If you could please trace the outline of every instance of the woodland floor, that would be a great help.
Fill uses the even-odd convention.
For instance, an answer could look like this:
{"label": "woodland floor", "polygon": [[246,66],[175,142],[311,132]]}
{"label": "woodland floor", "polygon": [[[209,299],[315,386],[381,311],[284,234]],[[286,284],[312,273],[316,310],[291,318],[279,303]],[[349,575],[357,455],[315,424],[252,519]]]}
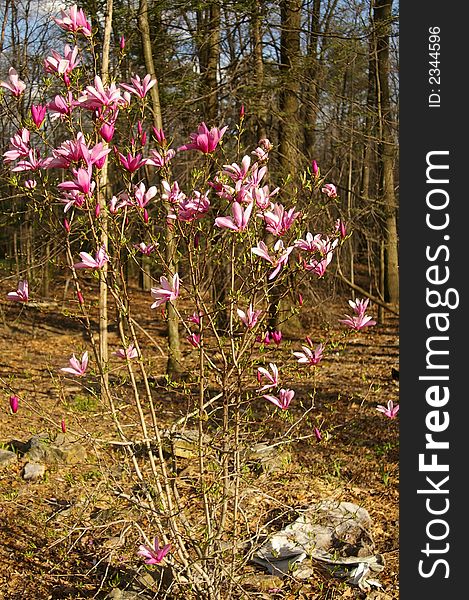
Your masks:
{"label": "woodland floor", "polygon": [[[103,442],[116,438],[110,413],[74,379],[61,376],[59,369],[66,365],[73,351],[78,355],[87,347],[80,324],[70,315],[76,308],[71,290],[63,307],[63,292],[57,291],[56,306],[33,307],[2,301],[3,325],[0,320],[0,374],[2,391],[0,426],[0,448],[11,449],[12,440],[26,441],[39,432],[60,430],[60,419],[65,418],[68,431],[88,449],[88,460],[79,464],[47,468],[45,479],[31,483],[21,477],[21,461],[0,471],[0,600],[24,600],[104,598],[114,586],[119,587],[147,569],[135,552],[141,540],[132,522],[140,517],[114,494],[125,478],[119,449]],[[346,300],[338,303],[329,337],[337,342],[335,350],[329,350],[316,370],[314,404],[311,419],[300,428],[297,436],[305,438],[290,444],[291,460],[282,472],[270,474],[257,483],[279,504],[295,509],[328,497],[356,503],[366,509],[372,518],[375,549],[384,556],[386,568],[376,577],[383,587],[368,594],[331,577],[299,583],[285,582],[277,593],[252,592],[252,598],[328,600],[342,598],[394,600],[399,597],[398,570],[399,548],[399,419],[389,420],[376,410],[376,405],[399,399],[399,384],[391,375],[392,368],[399,368],[398,319],[387,313],[384,322],[351,336],[344,346],[340,342],[343,329],[337,321],[346,311]],[[142,340],[155,355],[151,368],[156,381],[164,374],[165,360],[158,348],[166,349],[162,316],[150,310],[150,294],[133,290],[134,300],[139,304],[138,313],[153,341],[144,336]],[[304,331],[288,334],[276,350],[280,362],[309,335],[314,341],[325,334],[319,323],[313,323]],[[161,386],[161,425],[186,410],[177,395]],[[297,388],[291,411],[297,418],[314,387],[311,379]],[[266,431],[275,429],[276,410],[263,404],[257,416],[267,424]],[[12,390],[21,397],[18,413],[12,415],[7,401]],[[311,434],[313,425],[319,426],[324,436],[319,443]],[[192,347],[183,341],[185,360],[190,366]],[[1,296],[15,287],[4,281]],[[110,342],[118,348],[117,337],[112,333]],[[145,530],[144,518],[139,525]],[[376,305],[371,312],[376,317]]]}

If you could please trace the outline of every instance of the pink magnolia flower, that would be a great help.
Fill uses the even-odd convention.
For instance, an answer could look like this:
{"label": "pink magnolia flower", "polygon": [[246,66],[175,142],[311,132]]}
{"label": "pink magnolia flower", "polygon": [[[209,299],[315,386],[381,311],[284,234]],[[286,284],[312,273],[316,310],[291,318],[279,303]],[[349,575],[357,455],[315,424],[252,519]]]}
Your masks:
{"label": "pink magnolia flower", "polygon": [[156,300],[151,306],[151,308],[156,308],[165,303],[177,299],[179,295],[180,283],[179,277],[178,273],[175,273],[172,280],[172,283],[169,283],[168,279],[164,276],[160,277],[161,288],[151,288],[151,296]]}
{"label": "pink magnolia flower", "polygon": [[56,50],[51,50],[52,56],[47,57],[44,61],[44,69],[46,73],[56,73],[62,77],[67,87],[70,83],[70,79],[69,75],[73,70],[79,64],[80,60],[78,56],[79,48],[76,46],[72,49],[67,43],[64,48],[64,56],[61,56]]}
{"label": "pink magnolia flower", "polygon": [[19,403],[19,398],[15,395],[11,395],[9,399],[9,402],[12,413],[16,413],[18,409]]}
{"label": "pink magnolia flower", "polygon": [[156,186],[150,186],[147,191],[145,184],[141,181],[140,184],[136,185],[133,190],[136,204],[139,208],[144,208],[149,202],[152,198],[156,196],[157,192]]}
{"label": "pink magnolia flower", "polygon": [[53,122],[57,119],[63,119],[71,114],[74,108],[78,103],[73,97],[72,92],[69,91],[65,97],[58,95],[56,95],[54,99],[47,104],[47,107],[50,112],[50,118]]}
{"label": "pink magnolia flower", "polygon": [[314,434],[318,442],[321,441],[322,437],[322,435],[318,427],[314,427],[313,432],[314,430]]}
{"label": "pink magnolia flower", "polygon": [[27,280],[23,280],[18,282],[18,290],[7,293],[7,298],[14,301],[26,303],[29,299],[29,288]]}
{"label": "pink magnolia flower", "polygon": [[393,419],[396,417],[399,410],[399,405],[394,405],[392,400],[388,400],[387,406],[379,405],[375,409],[381,412],[386,416],[391,419]]}
{"label": "pink magnolia flower", "polygon": [[80,362],[76,357],[74,353],[69,361],[70,366],[68,367],[61,368],[61,371],[77,376],[82,376],[85,374],[88,364],[88,353],[89,352],[85,351],[82,356]]}
{"label": "pink magnolia flower", "polygon": [[162,195],[162,199],[170,203],[176,205],[181,203],[186,197],[186,196],[180,189],[179,185],[177,181],[170,185],[168,181],[164,180],[161,183],[163,190]]}
{"label": "pink magnolia flower", "polygon": [[84,207],[86,203],[86,196],[81,192],[77,190],[71,190],[68,192],[64,192],[62,196],[59,201],[65,204],[64,209],[64,214],[72,207],[80,209]]}
{"label": "pink magnolia flower", "polygon": [[104,107],[112,110],[116,110],[120,107],[124,107],[127,105],[127,101],[123,97],[119,88],[113,82],[105,87],[100,76],[95,76],[94,81],[94,86],[87,86],[84,91],[83,95],[79,97],[78,101],[80,105],[91,110],[98,110]]}
{"label": "pink magnolia flower", "polygon": [[189,198],[185,197],[181,198],[178,205],[176,207],[176,213],[172,212],[167,216],[172,219],[176,218],[180,221],[187,222],[191,222],[204,216],[210,208],[210,202],[207,196],[207,191],[204,195],[198,191],[193,191],[193,195]]}
{"label": "pink magnolia flower", "polygon": [[108,143],[111,141],[114,136],[115,132],[115,124],[111,122],[104,122],[101,126],[99,130],[99,133],[104,141]]}
{"label": "pink magnolia flower", "polygon": [[9,82],[0,81],[0,87],[4,87],[4,88],[9,90],[15,97],[19,98],[26,88],[26,84],[20,80],[17,71],[12,67],[10,67],[9,72]]}
{"label": "pink magnolia flower", "polygon": [[257,215],[262,218],[266,224],[266,230],[275,235],[280,236],[287,232],[291,227],[296,219],[301,213],[299,212],[295,212],[293,208],[287,211],[282,204],[276,203],[273,209],[262,214]]}
{"label": "pink magnolia flower", "polygon": [[275,363],[269,363],[269,365],[271,372],[263,367],[259,367],[257,370],[258,376],[258,380],[260,381],[262,377],[266,378],[269,383],[265,384],[256,391],[261,392],[276,386],[278,385],[279,379],[278,369]]}
{"label": "pink magnolia flower", "polygon": [[61,427],[62,433],[66,434],[66,422],[64,418],[62,418],[61,423]]}
{"label": "pink magnolia flower", "polygon": [[167,555],[171,548],[171,544],[167,544],[160,549],[158,540],[155,536],[153,543],[153,547],[146,546],[144,545],[140,545],[137,554],[145,558],[145,563],[150,565],[155,564],[160,564],[166,555]]}
{"label": "pink magnolia flower", "polygon": [[176,154],[175,150],[171,149],[164,150],[162,153],[158,152],[156,149],[152,149],[149,157],[146,164],[157,167],[157,168],[161,168],[168,164]]}
{"label": "pink magnolia flower", "polygon": [[187,318],[187,321],[191,322],[197,325],[200,325],[201,321],[201,317],[204,315],[202,313],[198,313],[195,311],[191,316]]}
{"label": "pink magnolia flower", "polygon": [[191,333],[186,339],[193,347],[198,348],[200,347],[201,335],[197,333]]}
{"label": "pink magnolia flower", "polygon": [[251,160],[250,156],[246,155],[242,158],[241,166],[233,162],[231,165],[224,165],[223,173],[227,174],[233,181],[243,181],[246,177],[249,171]]}
{"label": "pink magnolia flower", "polygon": [[157,245],[152,244],[148,245],[143,242],[139,243],[141,244],[134,244],[134,248],[135,248],[145,255],[148,256],[156,249]]}
{"label": "pink magnolia flower", "polygon": [[368,298],[359,300],[358,298],[354,300],[349,300],[348,303],[356,314],[362,317],[365,313],[369,303],[369,299]]}
{"label": "pink magnolia flower", "polygon": [[335,230],[339,235],[341,239],[345,239],[347,235],[347,228],[345,223],[339,218],[338,218],[335,223]]}
{"label": "pink magnolia flower", "polygon": [[314,177],[318,177],[319,175],[319,168],[316,160],[312,160],[311,166]]}
{"label": "pink magnolia flower", "polygon": [[268,160],[270,149],[271,151],[274,145],[266,138],[262,138],[259,142],[259,146],[251,153],[254,155],[262,162]]}
{"label": "pink magnolia flower", "polygon": [[52,18],[61,29],[75,33],[78,32],[87,37],[91,36],[91,24],[87,19],[83,10],[77,8],[77,5],[73,5],[67,10],[62,9],[61,12],[62,19]]}
{"label": "pink magnolia flower", "polygon": [[179,147],[178,151],[190,150],[193,149],[205,153],[211,153],[216,149],[228,126],[226,126],[220,129],[215,127],[209,130],[203,121],[198,127],[197,133],[190,133],[191,142]]}
{"label": "pink magnolia flower", "polygon": [[85,269],[89,268],[96,269],[100,269],[110,260],[103,244],[98,250],[94,259],[88,252],[84,252],[78,253],[82,260],[81,262],[74,264],[74,269]]}
{"label": "pink magnolia flower", "polygon": [[349,300],[349,304],[354,309],[355,315],[353,316],[345,315],[346,319],[339,320],[339,322],[356,331],[363,329],[364,327],[376,325],[376,321],[370,316],[364,315],[370,299],[362,300],[358,300],[358,299],[354,302],[353,300]]}
{"label": "pink magnolia flower", "polygon": [[147,74],[142,81],[138,75],[131,76],[131,81],[133,85],[121,83],[120,86],[131,93],[135,94],[139,97],[143,99],[151,88],[155,85],[157,81],[156,79],[152,79],[150,74]]}
{"label": "pink magnolia flower", "polygon": [[243,212],[242,206],[238,202],[234,202],[232,206],[232,217],[219,217],[215,219],[215,225],[221,228],[230,229],[237,232],[241,232],[245,230],[248,224],[253,208],[253,203],[251,202]]}
{"label": "pink magnolia flower", "polygon": [[337,189],[335,185],[330,183],[326,183],[322,188],[321,191],[327,195],[328,197],[332,199],[337,198]]}
{"label": "pink magnolia flower", "polygon": [[31,105],[31,115],[33,122],[37,128],[40,128],[45,118],[47,111],[47,106],[39,104],[37,105]]}
{"label": "pink magnolia flower", "polygon": [[126,43],[126,41],[124,36],[123,34],[120,38],[119,43],[119,47],[121,51],[124,51]]}
{"label": "pink magnolia flower", "polygon": [[41,159],[40,154],[36,149],[33,148],[29,150],[29,152],[26,159],[26,157],[19,161],[15,167],[10,170],[13,172],[36,171],[47,168],[50,162],[50,158]]}
{"label": "pink magnolia flower", "polygon": [[269,191],[269,187],[270,186],[266,185],[262,187],[254,187],[251,191],[251,195],[257,206],[260,210],[265,211],[272,208],[271,197],[278,193],[280,189],[279,187],[275,188],[272,192]]}
{"label": "pink magnolia flower", "polygon": [[147,163],[147,159],[143,158],[140,152],[134,155],[128,151],[127,156],[125,156],[119,152],[118,154],[120,162],[124,169],[130,173],[133,173],[143,166]]}
{"label": "pink magnolia flower", "polygon": [[36,188],[37,186],[37,181],[33,179],[29,179],[24,181],[24,187],[29,190],[32,190]]}
{"label": "pink magnolia flower", "polygon": [[285,389],[281,388],[277,396],[271,395],[263,395],[263,399],[264,398],[275,405],[282,410],[287,410],[294,396],[295,392],[289,389]]}
{"label": "pink magnolia flower", "polygon": [[268,277],[269,280],[273,279],[279,272],[283,266],[287,264],[289,256],[295,247],[293,246],[285,248],[282,240],[279,239],[275,244],[273,249],[274,253],[273,255],[269,254],[268,246],[263,241],[259,241],[257,247],[252,248],[251,251],[253,254],[257,255],[271,263],[275,267]]}
{"label": "pink magnolia flower", "polygon": [[166,145],[166,140],[165,135],[163,129],[157,129],[157,128],[153,126],[152,129],[155,138],[160,146],[162,146]]}
{"label": "pink magnolia flower", "polygon": [[114,353],[116,356],[124,360],[130,360],[138,357],[138,352],[133,343],[131,343],[126,349],[120,348],[115,352]]}
{"label": "pink magnolia flower", "polygon": [[19,158],[24,158],[28,156],[31,149],[30,144],[30,134],[29,130],[25,128],[21,128],[10,140],[10,149],[3,154],[4,160],[5,163],[11,162]]}
{"label": "pink magnolia flower", "polygon": [[277,330],[275,330],[271,332],[271,335],[272,339],[276,345],[279,345],[282,339],[282,335],[281,331]]}
{"label": "pink magnolia flower", "polygon": [[293,354],[298,360],[298,364],[307,364],[312,366],[316,365],[321,361],[323,354],[324,348],[324,344],[320,343],[313,349],[307,346],[302,345],[303,352],[293,352]]}
{"label": "pink magnolia flower", "polygon": [[250,304],[246,312],[242,311],[241,309],[237,309],[237,313],[239,317],[244,324],[247,328],[252,329],[256,324],[262,312],[261,310],[253,310],[252,304]]}
{"label": "pink magnolia flower", "polygon": [[69,191],[75,190],[87,196],[93,192],[95,187],[95,183],[92,179],[92,169],[90,165],[87,169],[82,168],[76,169],[71,169],[74,176],[73,180],[66,181],[58,184],[58,188],[62,190]]}

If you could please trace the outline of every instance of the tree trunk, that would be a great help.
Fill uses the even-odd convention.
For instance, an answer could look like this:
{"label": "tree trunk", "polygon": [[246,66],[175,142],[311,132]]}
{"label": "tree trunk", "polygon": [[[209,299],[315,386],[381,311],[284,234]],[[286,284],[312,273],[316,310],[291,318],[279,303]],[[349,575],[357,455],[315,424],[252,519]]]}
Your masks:
{"label": "tree trunk", "polygon": [[[181,376],[182,368],[178,322],[178,318],[173,304],[170,301],[167,306],[168,314],[167,326],[168,344],[169,350],[166,371],[169,376],[173,379],[177,379]],[[157,79],[154,64],[148,14],[148,0],[140,0],[138,18],[146,69],[153,79]],[[166,257],[167,267],[170,272],[170,278],[177,271],[177,243],[174,230],[169,227],[165,227]],[[153,124],[158,129],[163,129],[158,83],[157,83],[150,89],[153,115]],[[169,211],[169,205],[165,208]]]}
{"label": "tree trunk", "polygon": [[[101,394],[107,394],[109,381],[108,366],[109,357],[108,336],[108,266],[106,262],[100,272],[99,299],[99,345],[101,368]],[[110,195],[110,184],[108,172],[108,161],[106,160],[100,172],[100,177],[98,195],[98,202],[101,208],[100,215],[101,237],[100,242],[108,254],[108,227],[106,205],[106,200]],[[104,84],[108,84],[109,74],[110,41],[111,39],[113,11],[113,0],[107,0],[103,41],[102,60],[101,77]]]}
{"label": "tree trunk", "polygon": [[280,113],[280,135],[279,152],[282,177],[291,174],[294,181],[297,171],[299,153],[298,148],[299,126],[298,118],[299,104],[298,98],[299,90],[298,65],[300,54],[301,0],[281,0],[280,4],[281,10],[281,44],[280,48],[281,68],[281,87],[279,99]]}
{"label": "tree trunk", "polygon": [[385,245],[385,300],[393,304],[398,304],[399,298],[397,213],[397,206],[394,188],[394,175],[395,145],[393,137],[389,87],[389,41],[392,13],[392,0],[376,0],[374,7],[374,20],[376,36],[376,72],[379,127],[379,156],[381,172],[381,185],[380,196],[384,204]]}

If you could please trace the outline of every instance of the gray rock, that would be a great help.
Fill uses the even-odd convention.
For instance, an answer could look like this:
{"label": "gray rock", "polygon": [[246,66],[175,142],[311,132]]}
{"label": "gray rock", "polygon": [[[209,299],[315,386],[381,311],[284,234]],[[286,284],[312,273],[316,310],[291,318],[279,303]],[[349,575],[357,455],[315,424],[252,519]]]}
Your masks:
{"label": "gray rock", "polygon": [[284,471],[285,469],[291,461],[291,453],[284,445],[272,446],[265,442],[261,442],[254,445],[249,448],[246,453],[246,461],[252,470],[258,473],[271,473]]}
{"label": "gray rock", "polygon": [[24,467],[23,474],[23,478],[26,480],[35,481],[44,477],[45,471],[45,466],[41,464],[33,462],[27,462]]}
{"label": "gray rock", "polygon": [[12,465],[17,463],[18,459],[18,458],[15,452],[0,449],[0,469],[5,468]]}
{"label": "gray rock", "polygon": [[66,434],[60,434],[56,435],[55,439],[51,439],[47,434],[39,434],[34,436],[29,440],[26,452],[24,458],[32,462],[41,462],[49,465],[64,464],[73,465],[84,461],[87,455],[86,450],[82,445],[75,441]]}

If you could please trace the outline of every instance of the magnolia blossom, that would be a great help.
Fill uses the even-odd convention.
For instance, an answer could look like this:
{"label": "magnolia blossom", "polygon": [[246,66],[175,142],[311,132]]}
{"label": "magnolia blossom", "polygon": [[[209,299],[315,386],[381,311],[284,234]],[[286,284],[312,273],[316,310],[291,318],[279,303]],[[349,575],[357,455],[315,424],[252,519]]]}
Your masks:
{"label": "magnolia blossom", "polygon": [[5,163],[14,161],[19,158],[24,158],[28,156],[31,149],[30,144],[30,134],[29,130],[25,128],[21,128],[10,140],[10,149],[3,154],[4,160]]}
{"label": "magnolia blossom", "polygon": [[31,110],[31,115],[34,125],[38,128],[40,128],[45,118],[47,111],[47,106],[38,104],[39,105],[31,105],[30,112]]}
{"label": "magnolia blossom", "polygon": [[289,256],[295,247],[293,246],[285,248],[282,240],[279,239],[275,244],[273,249],[274,253],[273,255],[270,254],[267,246],[264,241],[259,241],[257,247],[252,248],[251,251],[253,254],[257,255],[271,263],[275,267],[268,277],[269,280],[273,279],[279,272],[283,266],[287,264]]}
{"label": "magnolia blossom", "polygon": [[399,410],[399,405],[394,405],[392,400],[388,400],[387,406],[379,405],[375,408],[380,412],[381,412],[386,416],[391,419],[393,419],[396,417]]}
{"label": "magnolia blossom", "polygon": [[266,378],[269,383],[265,384],[256,391],[261,392],[276,386],[278,385],[279,379],[278,369],[275,363],[269,363],[270,371],[260,366],[257,371],[259,382],[262,377]]}
{"label": "magnolia blossom", "polygon": [[229,176],[235,182],[239,180],[243,181],[246,177],[249,171],[251,160],[250,156],[246,155],[242,158],[241,166],[233,162],[231,165],[224,165],[223,173]]}
{"label": "magnolia blossom", "polygon": [[64,48],[64,56],[60,55],[57,51],[51,49],[52,56],[47,57],[44,61],[44,69],[46,73],[56,73],[62,76],[64,81],[67,86],[70,84],[70,79],[69,75],[78,64],[79,64],[80,60],[78,56],[79,48],[76,46],[72,49],[67,43]]}
{"label": "magnolia blossom", "polygon": [[92,178],[92,168],[90,164],[87,169],[82,168],[76,169],[71,169],[74,176],[74,180],[65,181],[58,184],[58,189],[69,191],[75,190],[85,195],[90,195],[94,190],[96,185]]}
{"label": "magnolia blossom", "polygon": [[317,364],[321,361],[323,354],[324,348],[324,344],[320,343],[313,349],[307,346],[302,345],[303,352],[293,352],[293,354],[298,360],[298,364],[308,364],[313,366]]}
{"label": "magnolia blossom", "polygon": [[4,87],[4,88],[9,90],[15,97],[19,98],[26,88],[26,84],[20,80],[17,71],[12,67],[10,67],[9,72],[9,82],[0,81],[0,87]]}
{"label": "magnolia blossom", "polygon": [[51,158],[46,158],[42,159],[39,152],[33,148],[29,150],[27,157],[26,157],[19,161],[15,167],[10,170],[13,172],[36,171],[47,168],[50,162]]}
{"label": "magnolia blossom", "polygon": [[151,308],[156,308],[165,303],[177,299],[179,295],[180,282],[178,273],[175,273],[171,284],[165,276],[160,277],[161,288],[151,288],[151,296],[156,300],[151,306]]}
{"label": "magnolia blossom", "polygon": [[252,329],[256,324],[262,312],[261,310],[253,310],[252,304],[250,304],[246,312],[242,311],[241,309],[237,309],[237,313],[239,317],[246,327]]}
{"label": "magnolia blossom", "polygon": [[78,253],[82,260],[81,262],[74,264],[74,269],[84,269],[88,268],[97,269],[101,269],[109,260],[104,244],[98,250],[94,259],[88,252],[84,252]]}
{"label": "magnolia blossom", "polygon": [[227,128],[227,126],[220,129],[215,127],[209,130],[203,121],[198,127],[197,133],[190,133],[191,142],[179,147],[178,151],[190,150],[193,149],[205,153],[212,153],[216,148],[224,134]]}
{"label": "magnolia blossom", "polygon": [[210,201],[207,196],[207,191],[204,195],[198,191],[194,191],[192,196],[188,198],[184,196],[180,200],[177,206],[176,215],[173,211],[167,216],[170,218],[176,218],[180,221],[187,222],[191,222],[204,216],[210,208]]}
{"label": "magnolia blossom", "polygon": [[139,243],[141,244],[134,244],[134,248],[138,250],[143,254],[147,256],[151,254],[156,248],[158,244],[152,244],[148,245],[143,242]]}
{"label": "magnolia blossom", "polygon": [[61,371],[77,376],[82,376],[85,374],[88,364],[88,353],[89,352],[85,351],[82,356],[80,362],[76,357],[74,353],[69,361],[70,366],[68,367],[61,368]]}
{"label": "magnolia blossom", "polygon": [[197,333],[191,333],[186,339],[193,347],[198,348],[200,347],[201,337],[201,335]]}
{"label": "magnolia blossom", "polygon": [[339,322],[344,324],[352,329],[357,331],[363,329],[364,327],[376,325],[376,321],[370,316],[365,315],[365,312],[368,306],[369,299],[363,300],[358,300],[348,300],[349,305],[353,308],[355,315],[353,316],[345,315],[346,319],[339,320]]}
{"label": "magnolia blossom", "polygon": [[27,279],[22,281],[19,281],[17,290],[7,293],[7,298],[14,301],[26,303],[29,299],[29,288]]}
{"label": "magnolia blossom", "polygon": [[150,155],[147,160],[146,164],[160,168],[161,168],[168,164],[176,154],[175,150],[171,149],[164,150],[162,153],[158,152],[155,148],[150,151]]}
{"label": "magnolia blossom", "polygon": [[341,239],[345,239],[347,235],[347,228],[345,223],[339,218],[338,218],[335,223],[335,230],[339,235]]}
{"label": "magnolia blossom", "polygon": [[201,321],[201,317],[203,316],[203,313],[199,313],[195,311],[194,312],[191,316],[187,318],[187,321],[191,322],[197,325],[200,325]]}
{"label": "magnolia blossom", "polygon": [[285,389],[281,388],[277,396],[271,395],[263,395],[263,399],[264,398],[275,405],[282,410],[287,410],[294,396],[295,392],[289,389]]}
{"label": "magnolia blossom", "polygon": [[50,119],[53,121],[57,119],[63,119],[71,114],[74,108],[78,103],[73,97],[72,92],[69,91],[65,97],[58,95],[56,95],[54,99],[47,104],[47,108],[49,111]]}
{"label": "magnolia blossom", "polygon": [[151,547],[143,545],[140,545],[137,554],[145,558],[145,563],[150,565],[154,564],[158,564],[162,562],[163,558],[167,555],[171,548],[171,544],[167,544],[160,549],[158,539],[155,537],[153,541],[153,546]]}
{"label": "magnolia blossom", "polygon": [[322,188],[321,191],[326,194],[329,198],[333,199],[337,197],[337,189],[335,185],[330,183],[326,183]]}
{"label": "magnolia blossom", "polygon": [[281,236],[289,230],[298,216],[302,213],[298,212],[295,212],[294,207],[287,211],[282,204],[276,203],[272,210],[266,212],[257,216],[261,217],[265,222],[267,231],[277,236]]}
{"label": "magnolia blossom", "polygon": [[136,171],[147,163],[147,159],[143,158],[140,152],[134,155],[128,151],[127,156],[125,156],[119,152],[118,155],[120,162],[124,169],[129,172],[132,173]]}
{"label": "magnolia blossom", "polygon": [[87,37],[91,36],[91,26],[84,13],[83,9],[78,9],[77,5],[73,5],[67,10],[62,9],[61,11],[62,19],[54,18],[55,23],[61,28],[66,31],[75,32],[73,33],[79,32]]}
{"label": "magnolia blossom", "polygon": [[11,395],[9,399],[9,402],[12,413],[16,413],[18,409],[19,403],[19,398],[15,395]]}
{"label": "magnolia blossom", "polygon": [[138,357],[138,352],[133,343],[131,343],[126,349],[120,348],[114,353],[116,356],[124,360],[130,360]]}
{"label": "magnolia blossom", "polygon": [[120,86],[131,93],[135,94],[139,97],[143,99],[151,88],[156,84],[157,80],[152,78],[150,74],[147,74],[142,81],[138,75],[131,76],[131,81],[133,85],[121,83]]}
{"label": "magnolia blossom", "polygon": [[230,229],[237,232],[241,232],[245,230],[248,224],[252,212],[253,206],[252,201],[244,211],[242,207],[238,202],[234,202],[232,206],[232,217],[219,217],[215,219],[215,225],[221,228]]}
{"label": "magnolia blossom", "polygon": [[140,184],[134,187],[134,195],[136,203],[138,207],[143,208],[147,205],[152,198],[156,196],[157,192],[156,186],[150,186],[147,191],[145,184],[142,181]]}
{"label": "magnolia blossom", "polygon": [[112,110],[116,110],[120,107],[125,107],[128,103],[126,99],[122,96],[121,91],[114,82],[106,86],[105,86],[101,78],[96,75],[94,79],[94,86],[89,85],[85,89],[83,95],[79,97],[78,101],[80,105],[91,110],[98,110],[104,107]]}

